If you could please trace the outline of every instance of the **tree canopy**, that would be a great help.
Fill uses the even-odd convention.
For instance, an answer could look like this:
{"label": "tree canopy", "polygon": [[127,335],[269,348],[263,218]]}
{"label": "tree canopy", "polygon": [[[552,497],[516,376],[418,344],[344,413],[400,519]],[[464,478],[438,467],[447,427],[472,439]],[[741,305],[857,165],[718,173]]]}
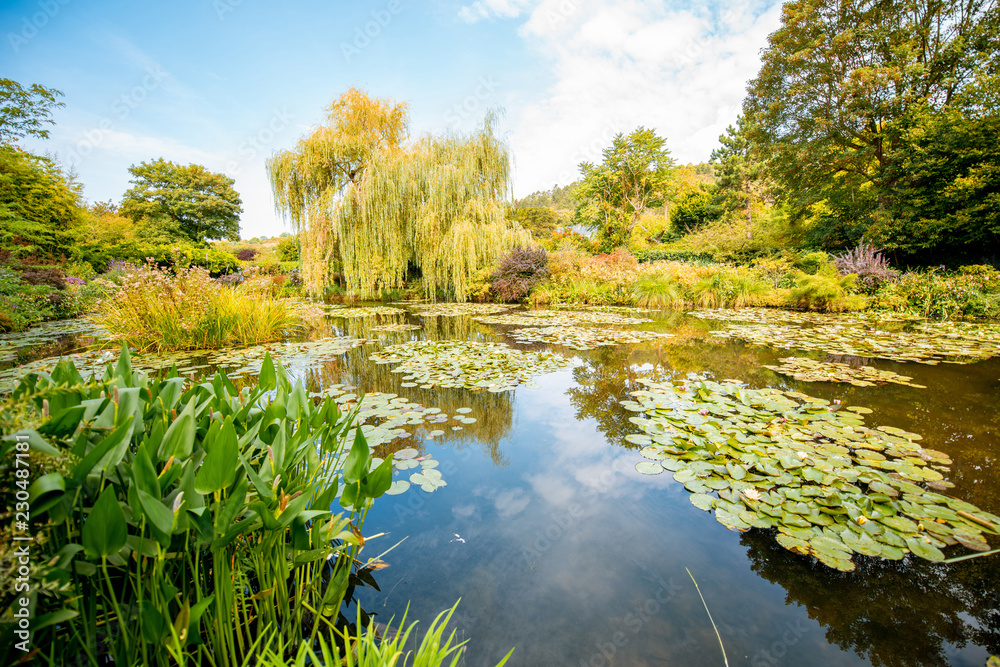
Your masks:
{"label": "tree canopy", "polygon": [[220,239],[239,240],[239,217],[242,210],[241,199],[233,187],[235,181],[226,175],[210,172],[202,166],[193,164],[182,166],[160,158],[150,162],[145,162],[129,167],[133,186],[123,196],[119,213],[139,224],[165,229],[167,233],[179,234],[197,243]]}
{"label": "tree canopy", "polygon": [[752,238],[752,206],[763,194],[765,187],[763,182],[764,164],[753,151],[754,147],[748,135],[746,118],[741,115],[738,119],[736,126],[727,127],[726,133],[719,137],[720,147],[712,152],[711,159],[716,165],[716,183],[723,200],[723,206],[730,208],[743,208],[745,213],[747,239]]}
{"label": "tree canopy", "polygon": [[613,139],[612,145],[603,151],[603,162],[598,165],[588,162],[580,163],[582,178],[576,190],[576,195],[581,204],[577,211],[577,221],[598,233],[598,244],[606,251],[626,244],[634,228],[646,210],[662,206],[667,196],[675,163],[665,146],[665,141],[652,130],[640,127],[627,136],[620,133]]}
{"label": "tree canopy", "polygon": [[[933,117],[953,125],[971,117],[967,112],[952,114],[973,87],[981,84],[984,69],[996,70],[1000,16],[996,0],[944,0],[928,3],[915,1],[876,3],[863,0],[795,0],[784,5],[781,27],[770,36],[758,76],[750,83],[744,108],[749,124],[749,137],[769,159],[769,169],[798,219],[815,218],[815,239],[830,247],[842,247],[895,226],[901,218],[900,199],[914,195],[911,188],[899,188],[906,173],[902,166],[919,157],[919,126]],[[972,106],[979,117],[996,113],[996,89],[987,84]],[[972,154],[986,147],[969,148]],[[965,133],[967,141],[977,133]]]}
{"label": "tree canopy", "polygon": [[53,109],[64,105],[56,99],[63,94],[60,91],[33,83],[28,89],[24,89],[19,83],[10,79],[0,78],[0,144],[8,145],[20,138],[31,136],[48,139],[49,131],[45,126],[55,122],[49,117]]}
{"label": "tree canopy", "polygon": [[488,115],[481,128],[469,136],[429,136],[407,145],[408,121],[406,104],[372,98],[362,91],[352,88],[331,103],[326,124],[298,142],[296,149],[279,153],[267,162],[277,208],[302,235],[303,278],[310,289],[317,292],[333,282],[338,267],[348,290],[367,298],[385,289],[399,288],[410,275],[418,275],[429,299],[444,291],[462,302],[475,272],[496,262],[510,247],[530,243],[530,235],[505,217],[511,189],[508,148],[494,135],[494,116]]}

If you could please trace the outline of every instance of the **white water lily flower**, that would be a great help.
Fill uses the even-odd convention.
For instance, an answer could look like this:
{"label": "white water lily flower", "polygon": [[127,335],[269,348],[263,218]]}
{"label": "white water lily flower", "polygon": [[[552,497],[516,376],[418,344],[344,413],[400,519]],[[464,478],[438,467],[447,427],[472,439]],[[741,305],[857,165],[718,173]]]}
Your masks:
{"label": "white water lily flower", "polygon": [[742,491],[742,493],[747,499],[755,501],[760,500],[761,496],[760,492],[757,489],[751,488]]}

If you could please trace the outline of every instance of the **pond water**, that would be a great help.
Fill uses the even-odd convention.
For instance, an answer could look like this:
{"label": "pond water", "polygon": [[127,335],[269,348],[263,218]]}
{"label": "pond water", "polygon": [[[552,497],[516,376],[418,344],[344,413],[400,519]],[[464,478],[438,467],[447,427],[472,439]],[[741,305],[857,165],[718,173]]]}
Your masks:
{"label": "pond water", "polygon": [[[1000,654],[1000,554],[944,565],[909,556],[898,562],[855,555],[856,570],[844,573],[781,547],[769,530],[731,531],[689,501],[690,492],[668,474],[643,475],[634,468],[644,458],[626,436],[641,432],[621,403],[647,379],[661,381],[695,372],[871,409],[865,424],[891,425],[923,436],[921,444],[951,456],[948,494],[1000,515],[1000,356],[965,364],[936,364],[866,359],[868,365],[912,378],[911,383],[870,386],[799,381],[764,368],[792,355],[859,365],[857,356],[828,357],[823,351],[750,344],[734,338],[706,337],[729,324],[673,313],[637,314],[654,320],[628,329],[675,334],[671,337],[587,350],[516,340],[507,335],[513,325],[477,323],[471,315],[424,317],[412,311],[329,319],[308,337],[349,336],[364,342],[351,349],[326,349],[320,361],[304,353],[290,360],[290,370],[305,379],[310,392],[389,392],[450,416],[446,424],[410,428],[411,435],[379,446],[382,457],[407,447],[435,461],[445,483],[428,492],[416,486],[379,500],[366,519],[365,534],[387,533],[365,547],[371,557],[406,537],[385,559],[391,566],[375,573],[380,590],[364,589],[360,602],[383,623],[405,612],[426,622],[461,598],[453,624],[460,638],[469,640],[466,665],[491,665],[516,646],[510,665],[723,665],[722,649],[691,576],[697,581],[731,665],[984,665],[988,656]],[[510,392],[421,385],[388,364],[374,364],[368,356],[384,347],[412,340],[502,342],[518,350],[563,353],[570,363]],[[43,338],[0,359],[9,369],[44,354],[72,352],[86,326]],[[252,364],[224,356],[214,362],[252,370]],[[404,323],[422,328],[373,331],[373,326]],[[950,557],[970,552],[957,546],[944,552]],[[881,329],[913,331],[911,325],[895,324]],[[396,479],[407,479],[414,469],[397,470]],[[213,362],[203,354],[187,366]]]}

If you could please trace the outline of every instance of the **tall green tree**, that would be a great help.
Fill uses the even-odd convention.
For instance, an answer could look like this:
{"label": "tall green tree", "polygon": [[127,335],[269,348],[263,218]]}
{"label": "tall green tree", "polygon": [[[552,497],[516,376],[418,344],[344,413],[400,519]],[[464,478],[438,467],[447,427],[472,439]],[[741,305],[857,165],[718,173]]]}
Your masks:
{"label": "tall green tree", "polygon": [[738,118],[736,126],[727,127],[726,133],[719,137],[720,147],[712,152],[711,160],[715,165],[716,183],[726,202],[745,211],[746,236],[749,241],[752,237],[752,207],[755,202],[759,201],[765,191],[764,172],[764,163],[754,154],[753,145],[748,136],[748,123],[743,115]]}
{"label": "tall green tree", "polygon": [[171,230],[185,238],[196,243],[220,239],[239,240],[239,218],[243,208],[240,196],[233,187],[235,181],[226,175],[210,172],[202,166],[193,164],[184,166],[160,159],[131,166],[128,171],[133,175],[132,186],[123,196],[119,212],[137,224]]}
{"label": "tall green tree", "polygon": [[580,163],[582,178],[576,190],[576,197],[581,203],[577,210],[577,222],[597,232],[599,246],[606,251],[627,244],[633,230],[645,211],[663,206],[668,195],[675,163],[665,145],[665,141],[652,130],[640,127],[628,135],[620,133],[613,139],[612,145],[602,152],[603,162],[598,165],[588,162]]}
{"label": "tall green tree", "polygon": [[766,156],[784,197],[799,218],[814,215],[820,222],[818,239],[833,247],[855,243],[875,223],[887,224],[896,196],[897,162],[909,143],[908,125],[922,108],[938,112],[950,107],[975,78],[977,72],[1000,48],[997,37],[999,28],[997,0],[953,0],[885,2],[866,0],[796,0],[784,4],[781,27],[770,36],[758,76],[750,83],[744,111],[750,122],[750,138]]}
{"label": "tall green tree", "polygon": [[33,83],[28,89],[23,88],[19,83],[10,79],[0,78],[0,144],[9,145],[24,137],[31,136],[48,139],[49,131],[45,126],[55,123],[50,117],[52,110],[65,105],[56,99],[64,94],[60,91]]}
{"label": "tall green tree", "polygon": [[277,208],[302,235],[303,279],[314,292],[332,283],[338,267],[348,290],[366,297],[376,296],[381,290],[400,287],[408,277],[419,275],[426,296],[434,299],[442,291],[463,302],[475,271],[494,264],[513,246],[531,244],[531,236],[506,216],[510,194],[510,168],[507,147],[494,135],[494,118],[489,114],[482,128],[468,136],[427,137],[407,145],[408,125],[406,105],[372,97],[353,88],[337,98],[329,108],[328,122],[300,141],[295,150],[275,154],[267,164]]}

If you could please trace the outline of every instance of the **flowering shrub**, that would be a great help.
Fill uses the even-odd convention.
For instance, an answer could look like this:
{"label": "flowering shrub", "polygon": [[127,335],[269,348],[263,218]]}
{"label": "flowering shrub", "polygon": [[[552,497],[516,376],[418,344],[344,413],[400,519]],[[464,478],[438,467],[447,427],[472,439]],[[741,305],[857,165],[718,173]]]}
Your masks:
{"label": "flowering shrub", "polygon": [[834,258],[834,263],[839,272],[843,275],[856,274],[856,289],[866,294],[874,294],[883,283],[897,279],[900,274],[890,267],[888,260],[872,245],[861,243],[856,248]]}
{"label": "flowering shrub", "polygon": [[912,272],[905,273],[896,281],[882,285],[874,297],[874,306],[882,308],[896,310],[905,310],[934,319],[965,318],[1000,318],[1000,272],[988,266],[964,266],[956,273],[934,270],[920,273]]}

